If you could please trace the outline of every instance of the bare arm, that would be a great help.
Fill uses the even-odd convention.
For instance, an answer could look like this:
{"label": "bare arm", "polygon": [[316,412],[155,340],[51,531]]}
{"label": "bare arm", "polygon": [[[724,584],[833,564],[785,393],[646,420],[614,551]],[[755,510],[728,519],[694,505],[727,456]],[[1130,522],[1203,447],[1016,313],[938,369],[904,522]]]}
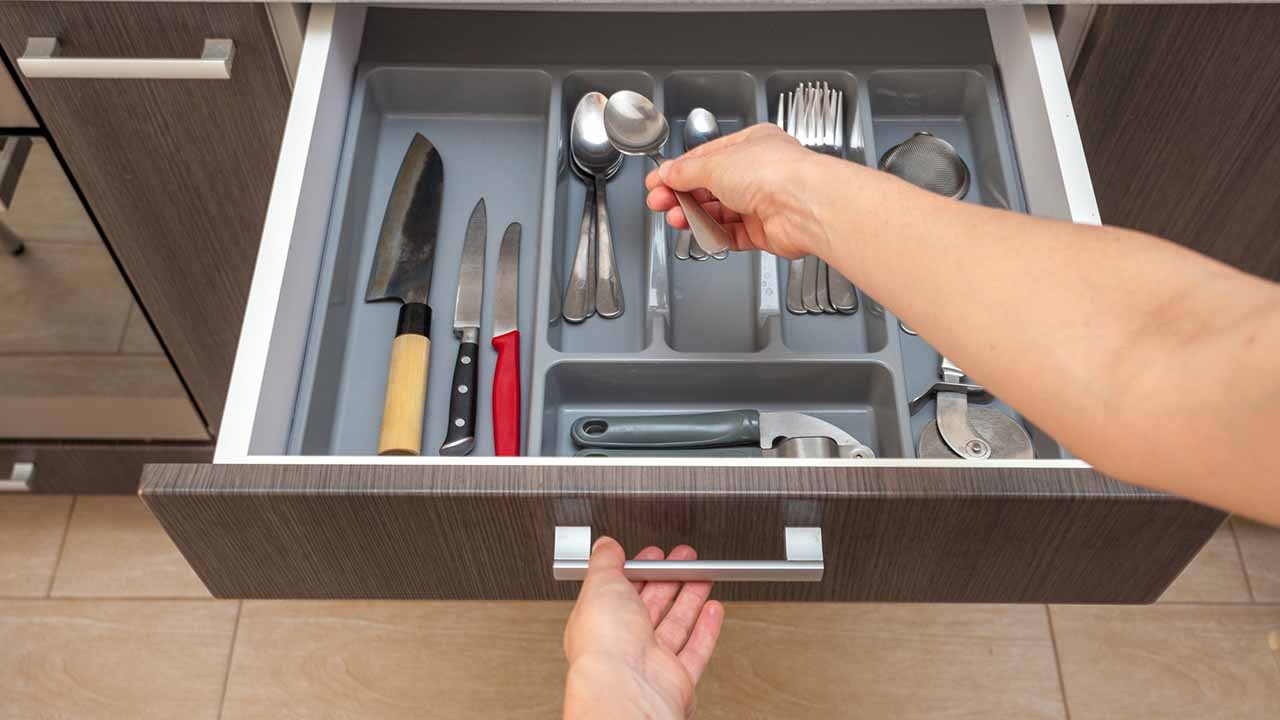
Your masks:
{"label": "bare arm", "polygon": [[[681,189],[710,188],[726,207],[710,206],[733,224],[739,248],[759,247],[790,256],[814,251],[890,309],[979,381],[1091,464],[1119,479],[1167,491],[1280,525],[1280,437],[1271,437],[1280,424],[1280,287],[1152,236],[1121,229],[1073,225],[947,200],[865,167],[792,149],[783,134],[761,127],[704,147],[650,177],[650,206],[666,210],[667,183]],[[683,222],[679,209],[671,209],[672,221]]]}

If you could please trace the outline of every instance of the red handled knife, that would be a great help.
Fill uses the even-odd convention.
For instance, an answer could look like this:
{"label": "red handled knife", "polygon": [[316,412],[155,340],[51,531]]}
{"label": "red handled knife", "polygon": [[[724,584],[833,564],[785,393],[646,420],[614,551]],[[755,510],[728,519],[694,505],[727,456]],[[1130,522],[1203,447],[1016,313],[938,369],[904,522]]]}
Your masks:
{"label": "red handled knife", "polygon": [[497,456],[520,456],[520,426],[521,410],[520,355],[518,321],[518,291],[521,227],[520,223],[511,223],[504,233],[499,251],[497,275],[494,298],[494,315],[492,345],[498,353],[492,391],[495,452]]}

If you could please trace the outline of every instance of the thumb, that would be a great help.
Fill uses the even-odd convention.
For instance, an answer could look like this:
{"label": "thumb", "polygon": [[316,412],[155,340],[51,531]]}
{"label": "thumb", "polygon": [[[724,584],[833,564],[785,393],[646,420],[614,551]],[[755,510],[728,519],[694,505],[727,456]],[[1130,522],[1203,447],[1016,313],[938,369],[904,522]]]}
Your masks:
{"label": "thumb", "polygon": [[625,561],[625,554],[619,543],[611,537],[601,536],[593,544],[588,563],[588,569],[586,583],[595,584],[615,579],[625,579],[622,572]]}

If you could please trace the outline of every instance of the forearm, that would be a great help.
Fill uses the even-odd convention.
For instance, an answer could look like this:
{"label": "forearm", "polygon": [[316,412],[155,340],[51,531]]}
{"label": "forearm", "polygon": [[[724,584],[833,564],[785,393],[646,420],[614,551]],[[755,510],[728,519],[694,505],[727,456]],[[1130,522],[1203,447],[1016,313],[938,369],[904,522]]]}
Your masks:
{"label": "forearm", "polygon": [[1280,522],[1279,464],[1262,432],[1280,422],[1280,290],[1275,286],[1161,240],[1132,231],[1072,225],[945,200],[878,173],[827,162],[821,182],[812,188],[829,234],[827,260],[981,382],[1089,462],[1118,477]]}

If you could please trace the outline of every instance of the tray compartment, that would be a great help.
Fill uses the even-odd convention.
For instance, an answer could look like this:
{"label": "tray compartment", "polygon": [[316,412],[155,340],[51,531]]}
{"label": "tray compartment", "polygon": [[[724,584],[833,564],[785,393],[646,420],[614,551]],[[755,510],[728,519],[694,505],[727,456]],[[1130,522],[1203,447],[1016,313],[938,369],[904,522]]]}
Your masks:
{"label": "tray compartment", "polygon": [[633,70],[581,70],[568,73],[561,83],[560,132],[557,142],[562,147],[563,161],[558,165],[551,254],[552,282],[547,283],[551,305],[550,320],[546,336],[551,347],[565,353],[598,352],[634,353],[642,351],[650,342],[648,299],[649,257],[650,240],[659,222],[645,207],[644,177],[653,164],[646,158],[628,157],[608,185],[607,195],[614,253],[623,290],[624,312],[620,317],[610,319],[594,316],[579,324],[564,321],[560,313],[565,284],[570,276],[587,186],[570,168],[569,133],[574,109],[582,96],[593,90],[608,95],[623,89],[635,91],[653,99],[661,106],[657,83],[650,73]]}
{"label": "tray compartment", "polygon": [[[907,399],[917,397],[939,379],[941,355],[922,338],[899,330],[900,336],[901,358]],[[1065,459],[1073,457],[1055,440],[997,398],[990,406],[1003,412],[1021,423],[1031,437],[1036,459]],[[931,400],[919,408],[909,419],[912,444],[907,457],[916,457],[915,451],[925,426],[936,417],[936,403]]]}
{"label": "tray compartment", "polygon": [[586,415],[627,415],[707,412],[717,410],[747,409],[806,412],[833,423],[871,447],[879,457],[902,457],[906,437],[899,416],[895,375],[886,365],[872,361],[831,361],[793,360],[762,362],[746,359],[705,360],[625,361],[564,361],[549,368],[541,420],[540,448],[543,455],[571,456],[579,450],[568,435],[572,423]]}
{"label": "tray compartment", "polygon": [[[793,352],[828,354],[859,354],[880,352],[885,348],[888,336],[887,327],[883,318],[868,313],[868,299],[859,291],[859,310],[853,315],[795,315],[783,309],[780,324],[783,343]],[[862,162],[866,152],[849,149],[855,125],[860,125],[864,145],[871,137],[866,101],[861,90],[862,85],[854,72],[828,69],[790,69],[773,72],[764,84],[765,100],[770,122],[777,122],[778,97],[781,93],[793,91],[799,83],[822,82],[844,92],[844,136],[847,151],[842,155],[851,162]],[[788,283],[790,261],[782,258],[773,258],[776,262],[780,294],[784,307]]]}
{"label": "tray compartment", "polygon": [[[738,353],[760,351],[769,343],[768,312],[760,312],[761,253],[732,253],[725,260],[679,261],[673,255],[677,232],[659,218],[665,232],[670,305],[666,342],[675,351],[692,353],[715,352]],[[671,124],[672,135],[668,145],[670,157],[685,153],[684,130],[688,113],[698,106],[715,114],[723,134],[730,134],[759,121],[756,77],[747,72],[730,70],[680,70],[667,75],[664,82],[665,111]]]}
{"label": "tray compartment", "polygon": [[444,436],[451,376],[459,342],[451,330],[465,225],[474,204],[484,196],[489,224],[481,339],[477,455],[492,454],[490,385],[496,355],[489,343],[498,246],[507,223],[521,222],[520,326],[526,333],[521,355],[526,377],[531,366],[536,272],[552,76],[544,71],[385,66],[360,69],[357,75],[314,308],[289,449],[294,454],[373,455],[376,451],[391,344],[399,307],[398,303],[365,303],[364,294],[386,202],[406,148],[415,132],[421,132],[439,148],[445,167],[443,205],[430,300],[434,312],[422,454],[435,455]]}
{"label": "tray compartment", "polygon": [[968,166],[971,174],[971,186],[964,200],[993,207],[1020,210],[1025,208],[1014,165],[1011,141],[995,79],[989,68],[940,68],[936,69],[894,69],[871,72],[868,85],[875,143],[878,153],[868,158],[870,164],[877,166],[883,154],[918,131],[926,131],[951,143]]}

